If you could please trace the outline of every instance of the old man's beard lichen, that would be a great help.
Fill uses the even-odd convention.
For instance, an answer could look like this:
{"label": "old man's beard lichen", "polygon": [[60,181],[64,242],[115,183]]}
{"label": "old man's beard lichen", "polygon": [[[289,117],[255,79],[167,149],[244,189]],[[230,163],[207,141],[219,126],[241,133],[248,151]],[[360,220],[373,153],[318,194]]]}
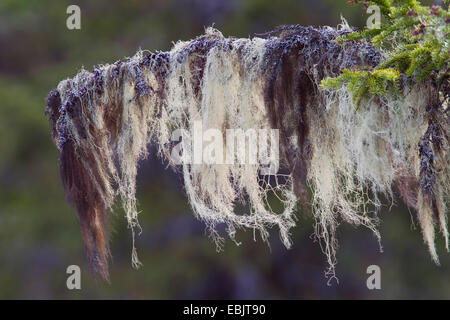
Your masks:
{"label": "old man's beard lichen", "polygon": [[[218,30],[208,29],[206,34],[191,41],[177,43],[170,52],[139,53],[125,61],[97,67],[91,72],[82,70],[74,78],[62,81],[48,96],[47,107],[53,138],[60,152],[60,170],[68,201],[75,206],[78,212],[89,261],[103,277],[108,278],[108,233],[107,220],[116,196],[120,196],[132,232],[139,228],[135,195],[138,160],[147,157],[147,145],[152,142],[158,145],[160,155],[176,169],[181,169],[187,194],[195,215],[205,222],[207,229],[220,248],[223,240],[216,231],[217,224],[225,224],[230,237],[235,240],[236,228],[246,227],[257,230],[264,241],[268,240],[268,229],[277,226],[286,248],[291,246],[289,233],[295,222],[297,202],[305,208],[310,204],[315,221],[315,232],[327,257],[330,275],[334,275],[335,255],[337,246],[336,229],[341,221],[366,226],[379,238],[376,213],[381,206],[379,195],[394,200],[393,187],[397,189],[407,205],[417,210],[424,237],[434,260],[438,258],[434,245],[434,225],[438,224],[445,238],[448,250],[445,203],[449,192],[448,109],[439,102],[439,94],[430,86],[405,86],[402,95],[370,100],[356,111],[351,94],[345,88],[331,93],[324,92],[318,84],[325,77],[338,75],[344,68],[377,66],[383,56],[369,44],[361,42],[336,43],[333,39],[349,31],[295,26],[283,26],[261,38],[246,39],[224,38]],[[184,163],[177,167],[171,158],[171,135],[177,128],[191,132],[194,121],[201,121],[204,130],[211,128],[223,130],[230,129],[279,129],[281,169],[277,175],[269,177],[261,175],[260,169],[264,164],[198,164]],[[280,212],[272,211],[268,196],[276,196],[283,206]],[[249,209],[246,214],[236,214],[235,207],[244,205]],[[137,267],[139,261],[133,244],[132,262]],[[224,139],[224,149],[232,142]],[[311,190],[312,197],[308,198],[307,188]]]}

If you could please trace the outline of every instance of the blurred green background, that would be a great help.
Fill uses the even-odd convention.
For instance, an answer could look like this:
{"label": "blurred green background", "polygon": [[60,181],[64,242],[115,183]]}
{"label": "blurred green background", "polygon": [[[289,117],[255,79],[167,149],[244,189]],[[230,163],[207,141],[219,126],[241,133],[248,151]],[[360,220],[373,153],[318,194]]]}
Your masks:
{"label": "blurred green background", "polygon": [[[137,49],[168,50],[174,41],[189,39],[202,33],[205,27],[213,24],[227,36],[246,37],[269,30],[280,24],[338,25],[341,13],[354,26],[363,26],[365,19],[359,6],[348,6],[345,0],[184,0],[74,1],[0,0],[0,298],[12,299],[89,298],[137,299],[226,298],[236,299],[297,298],[329,299],[336,298],[450,298],[450,255],[445,253],[442,238],[438,244],[441,261],[440,267],[433,264],[421,237],[420,230],[414,227],[411,213],[401,205],[381,212],[384,253],[379,252],[377,242],[368,230],[342,225],[339,231],[340,247],[336,272],[340,281],[329,288],[324,273],[326,262],[318,244],[311,239],[313,221],[299,214],[298,226],[293,230],[294,247],[287,251],[280,242],[277,231],[273,230],[270,248],[260,241],[254,242],[251,231],[240,231],[236,238],[243,243],[238,248],[232,241],[228,241],[223,252],[217,253],[214,243],[205,235],[204,225],[195,219],[183,193],[181,178],[169,170],[154,156],[142,162],[139,175],[138,194],[143,232],[137,240],[137,248],[144,266],[137,271],[131,268],[131,237],[122,211],[118,208],[113,219],[111,285],[96,278],[86,264],[77,215],[65,202],[57,165],[58,153],[50,138],[49,126],[44,114],[46,94],[61,80],[74,75],[82,66],[90,70],[97,64],[112,62],[134,54]],[[66,268],[73,263],[82,267],[82,290],[69,291],[66,287]],[[382,290],[369,291],[366,286],[366,268],[372,264],[380,265],[382,273]],[[75,3],[81,7],[81,30],[67,30],[66,25],[66,7]]]}

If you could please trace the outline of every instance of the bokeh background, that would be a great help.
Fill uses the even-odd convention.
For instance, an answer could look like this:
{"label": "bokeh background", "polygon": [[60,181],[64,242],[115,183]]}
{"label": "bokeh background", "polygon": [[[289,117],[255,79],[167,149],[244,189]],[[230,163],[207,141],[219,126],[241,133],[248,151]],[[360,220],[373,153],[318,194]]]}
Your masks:
{"label": "bokeh background", "polygon": [[[174,41],[189,39],[202,33],[205,27],[213,24],[227,36],[246,37],[269,30],[280,24],[338,25],[341,13],[354,26],[363,26],[365,20],[360,6],[348,6],[346,0],[132,0],[124,1],[0,0],[0,299],[79,299],[83,298],[144,299],[222,298],[243,299],[310,299],[450,298],[450,254],[446,253],[441,237],[438,244],[441,261],[440,267],[433,264],[411,213],[400,204],[388,211],[389,201],[381,213],[384,253],[379,252],[377,241],[368,230],[341,225],[339,232],[340,246],[337,269],[339,284],[328,285],[324,274],[326,262],[318,244],[312,241],[313,222],[307,213],[299,212],[298,226],[293,230],[293,248],[287,251],[280,242],[277,231],[273,230],[270,247],[260,241],[253,241],[252,231],[240,231],[236,238],[243,243],[239,246],[227,240],[223,252],[217,253],[214,243],[205,235],[204,225],[195,219],[184,195],[181,178],[165,168],[165,164],[154,156],[141,163],[138,184],[138,195],[143,231],[136,243],[144,267],[136,271],[131,266],[131,235],[119,205],[113,220],[111,283],[107,283],[91,274],[85,260],[78,218],[73,208],[67,206],[61,186],[57,164],[58,153],[50,138],[49,126],[44,114],[46,94],[61,80],[74,75],[83,66],[90,70],[97,64],[112,62],[134,54],[137,49],[168,50]],[[66,287],[66,267],[74,263],[82,268],[82,290],[69,291]],[[373,264],[379,265],[382,272],[382,290],[369,291],[366,286],[366,268]],[[66,25],[66,7],[75,3],[81,7],[81,30],[67,30]]]}

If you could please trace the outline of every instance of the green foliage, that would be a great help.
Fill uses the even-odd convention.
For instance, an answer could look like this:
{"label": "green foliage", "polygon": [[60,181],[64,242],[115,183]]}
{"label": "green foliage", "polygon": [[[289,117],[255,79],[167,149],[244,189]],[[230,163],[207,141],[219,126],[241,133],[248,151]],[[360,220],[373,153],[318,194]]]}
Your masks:
{"label": "green foliage", "polygon": [[327,78],[322,81],[322,85],[329,89],[336,90],[346,84],[349,90],[353,93],[354,104],[359,107],[361,99],[369,95],[381,98],[387,94],[389,90],[393,93],[397,93],[398,81],[400,77],[400,73],[396,69],[390,68],[384,68],[386,69],[374,70],[373,72],[367,71],[353,71],[348,69],[344,69],[340,77],[334,78]]}
{"label": "green foliage", "polygon": [[[362,98],[369,98],[374,95],[380,96],[398,92],[398,79],[400,74],[404,74],[408,80],[414,83],[420,83],[430,80],[438,87],[449,79],[449,48],[450,16],[448,11],[449,1],[445,0],[444,5],[447,10],[437,6],[424,6],[415,0],[378,0],[374,1],[362,1],[363,6],[378,5],[385,21],[379,29],[369,29],[353,32],[336,40],[340,42],[368,40],[378,49],[384,53],[384,61],[372,70],[356,70],[352,71],[344,70],[342,74],[336,78],[322,80],[322,87],[329,90],[335,90],[346,85],[354,97],[357,106]],[[395,73],[395,80],[390,80]],[[350,2],[357,4],[357,0]]]}

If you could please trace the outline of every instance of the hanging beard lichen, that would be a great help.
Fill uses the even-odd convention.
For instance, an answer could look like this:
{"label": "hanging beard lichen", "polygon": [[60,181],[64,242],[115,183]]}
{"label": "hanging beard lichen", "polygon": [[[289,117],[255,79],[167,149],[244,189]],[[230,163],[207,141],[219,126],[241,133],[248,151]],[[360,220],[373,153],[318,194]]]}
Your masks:
{"label": "hanging beard lichen", "polygon": [[[75,206],[78,212],[89,261],[103,277],[108,278],[108,216],[116,196],[120,196],[131,230],[139,229],[135,196],[138,161],[147,156],[147,146],[151,141],[158,145],[160,154],[177,170],[181,168],[186,192],[196,216],[205,222],[208,230],[219,247],[223,240],[215,230],[218,224],[226,224],[229,236],[234,240],[236,228],[245,227],[259,231],[264,242],[268,239],[268,229],[277,226],[286,248],[291,245],[289,233],[295,222],[297,203],[311,205],[315,222],[315,232],[327,257],[330,276],[334,275],[337,248],[336,229],[341,221],[370,228],[379,240],[377,211],[381,207],[380,194],[394,201],[393,187],[397,189],[407,205],[416,209],[425,240],[430,249],[433,259],[437,261],[434,239],[434,224],[438,223],[448,245],[445,204],[449,192],[448,108],[439,103],[439,92],[427,83],[419,85],[405,85],[399,94],[368,100],[356,110],[352,93],[346,87],[330,92],[323,90],[319,83],[326,77],[336,77],[345,69],[364,67],[373,68],[383,61],[383,55],[366,41],[337,43],[336,38],[349,33],[348,29],[317,28],[296,26],[281,27],[270,33],[251,39],[224,38],[220,32],[210,28],[205,34],[191,41],[176,43],[171,52],[139,53],[125,61],[97,67],[91,72],[83,70],[72,79],[64,80],[48,95],[47,106],[53,137],[60,152],[60,170],[68,201]],[[201,121],[204,130],[217,127],[225,135],[225,129],[279,129],[280,171],[269,178],[259,171],[267,164],[259,161],[255,164],[221,164],[187,163],[176,165],[172,158],[172,133],[179,128],[192,133],[194,121]],[[277,197],[282,204],[282,212],[271,210],[269,195]],[[133,245],[132,262],[136,267],[139,262]],[[249,210],[244,215],[235,208],[243,205]],[[232,142],[225,139],[224,150]],[[267,136],[266,146],[274,142]]]}

